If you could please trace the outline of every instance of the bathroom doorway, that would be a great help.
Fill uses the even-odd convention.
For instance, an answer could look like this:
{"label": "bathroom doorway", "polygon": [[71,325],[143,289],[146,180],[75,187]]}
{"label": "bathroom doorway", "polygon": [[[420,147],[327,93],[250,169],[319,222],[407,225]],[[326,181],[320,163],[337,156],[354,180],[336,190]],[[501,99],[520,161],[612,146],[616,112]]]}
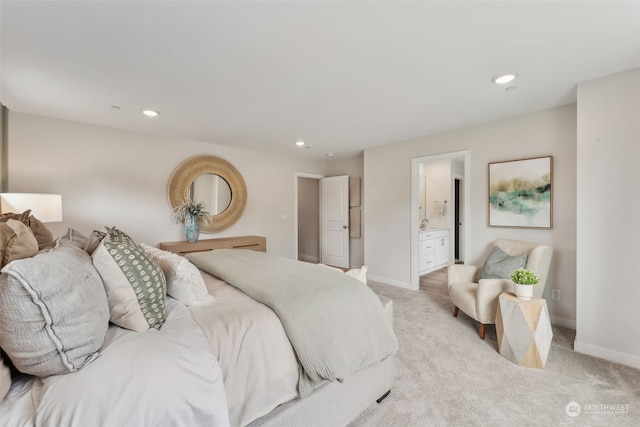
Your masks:
{"label": "bathroom doorway", "polygon": [[446,231],[445,241],[437,241],[447,246],[445,258],[435,264],[440,268],[455,262],[464,262],[464,256],[465,248],[469,246],[469,230],[465,229],[468,222],[468,210],[464,208],[469,205],[469,180],[464,178],[470,176],[470,151],[463,151],[412,159],[411,200],[411,289],[419,290],[420,273],[430,270],[425,268],[424,254],[420,251],[421,239],[428,237],[421,233],[434,231],[439,232]]}

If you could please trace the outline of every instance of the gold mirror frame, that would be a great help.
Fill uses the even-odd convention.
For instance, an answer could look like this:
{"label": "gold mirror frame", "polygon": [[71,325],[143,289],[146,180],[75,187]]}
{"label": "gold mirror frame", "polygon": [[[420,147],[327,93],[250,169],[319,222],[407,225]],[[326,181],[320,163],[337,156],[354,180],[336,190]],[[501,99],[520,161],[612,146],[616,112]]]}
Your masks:
{"label": "gold mirror frame", "polygon": [[170,206],[174,211],[189,195],[189,190],[191,185],[198,176],[205,174],[215,174],[226,180],[231,189],[231,201],[226,210],[219,214],[212,215],[212,220],[207,223],[200,223],[200,233],[215,233],[223,230],[234,224],[241,216],[246,205],[247,197],[247,189],[242,176],[232,164],[221,158],[207,155],[200,155],[188,159],[181,163],[173,172],[169,179],[168,186],[168,197]]}

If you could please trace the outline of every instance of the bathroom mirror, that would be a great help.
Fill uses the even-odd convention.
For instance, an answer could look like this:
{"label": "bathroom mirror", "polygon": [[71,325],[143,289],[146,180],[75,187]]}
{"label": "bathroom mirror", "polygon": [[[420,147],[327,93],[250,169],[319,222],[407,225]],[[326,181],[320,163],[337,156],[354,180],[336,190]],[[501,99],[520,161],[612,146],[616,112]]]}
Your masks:
{"label": "bathroom mirror", "polygon": [[223,230],[234,224],[241,216],[246,205],[247,195],[247,189],[242,176],[234,166],[225,160],[214,156],[202,155],[190,158],[181,163],[173,172],[168,182],[168,197],[170,206],[173,210],[182,203],[186,198],[191,197],[195,202],[204,201],[206,205],[206,209],[210,212],[212,221],[200,224],[200,233],[215,233]]}

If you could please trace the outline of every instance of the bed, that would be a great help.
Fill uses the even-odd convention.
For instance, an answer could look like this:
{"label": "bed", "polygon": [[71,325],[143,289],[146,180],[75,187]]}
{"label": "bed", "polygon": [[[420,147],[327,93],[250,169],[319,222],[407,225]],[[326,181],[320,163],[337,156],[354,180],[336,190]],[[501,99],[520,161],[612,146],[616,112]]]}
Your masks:
{"label": "bed", "polygon": [[[366,285],[341,272],[246,249],[224,249],[180,255],[136,243],[117,229],[108,229],[86,238],[73,229],[56,240],[53,249],[42,249],[32,257],[7,263],[0,276],[0,344],[5,352],[3,359],[37,371],[30,375],[14,371],[10,388],[0,406],[0,419],[5,426],[63,425],[68,426],[224,426],[345,425],[391,389],[397,343],[392,330],[392,301],[374,294]],[[41,288],[24,284],[48,274],[58,287],[64,287],[70,257],[82,260],[83,270],[79,274],[100,294],[100,287],[88,272],[94,267],[105,290],[109,316],[101,344],[82,357],[72,353],[55,367],[56,373],[47,376],[37,372],[40,359],[25,363],[6,339],[13,319],[6,313],[18,297],[46,303],[22,307],[19,315],[28,318],[50,311],[45,327],[57,324],[53,303]],[[154,263],[145,267],[146,277],[164,276],[163,301],[157,301],[154,292],[149,293],[148,313],[131,316],[116,312],[121,304],[112,301],[122,288],[109,289],[113,264],[101,265],[98,252],[111,253],[109,241],[116,247],[127,246],[134,254],[143,254]],[[63,334],[52,354],[57,358],[68,350]],[[330,290],[298,291],[308,283],[310,288],[322,286],[322,282],[331,282]],[[83,294],[64,297],[64,301],[89,300],[86,288]],[[152,309],[164,305],[164,319],[157,320]],[[265,290],[281,287],[278,298]],[[63,265],[58,273],[50,275],[52,265]],[[59,333],[44,331],[45,340]],[[281,284],[293,277],[291,285]],[[336,333],[336,323],[344,326]],[[340,342],[347,340],[355,349]]]}

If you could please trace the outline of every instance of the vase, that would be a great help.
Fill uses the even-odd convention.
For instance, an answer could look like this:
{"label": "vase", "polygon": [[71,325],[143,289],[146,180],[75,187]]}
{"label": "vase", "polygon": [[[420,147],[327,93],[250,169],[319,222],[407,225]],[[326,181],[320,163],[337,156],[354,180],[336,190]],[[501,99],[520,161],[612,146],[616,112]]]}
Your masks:
{"label": "vase", "polygon": [[184,221],[185,231],[185,235],[186,241],[192,243],[197,242],[200,234],[199,227],[199,217],[191,215],[187,215]]}
{"label": "vase", "polygon": [[533,295],[533,289],[534,285],[525,285],[517,283],[514,283],[514,288],[515,294],[518,298],[522,299],[527,300],[531,299]]}

